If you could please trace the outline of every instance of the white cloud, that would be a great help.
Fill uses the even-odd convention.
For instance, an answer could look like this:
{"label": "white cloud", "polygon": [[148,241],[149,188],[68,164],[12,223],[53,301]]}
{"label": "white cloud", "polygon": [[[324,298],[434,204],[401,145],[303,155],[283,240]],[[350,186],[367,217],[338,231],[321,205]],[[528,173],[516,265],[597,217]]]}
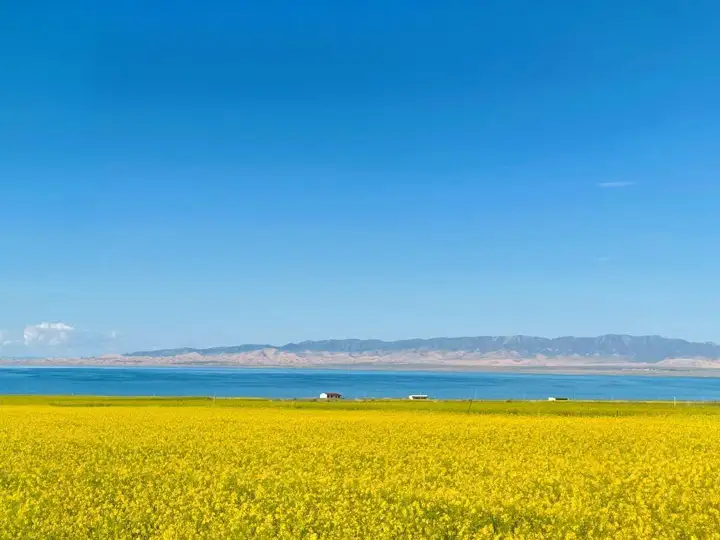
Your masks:
{"label": "white cloud", "polygon": [[632,186],[636,184],[636,182],[630,181],[611,181],[609,182],[602,182],[597,184],[597,187],[604,189],[616,189],[628,187]]}
{"label": "white cloud", "polygon": [[11,338],[10,337],[10,333],[6,330],[0,330],[0,347],[12,344],[13,342]]}
{"label": "white cloud", "polygon": [[23,333],[23,338],[24,344],[30,346],[38,344],[41,345],[55,346],[67,343],[72,339],[76,331],[74,327],[61,322],[53,323],[44,322],[39,324],[26,326]]}
{"label": "white cloud", "polygon": [[0,330],[0,352],[5,356],[82,356],[100,354],[111,352],[121,344],[121,336],[117,331],[107,332],[97,332],[78,328],[63,322],[40,322],[42,323],[28,325],[16,332]]}

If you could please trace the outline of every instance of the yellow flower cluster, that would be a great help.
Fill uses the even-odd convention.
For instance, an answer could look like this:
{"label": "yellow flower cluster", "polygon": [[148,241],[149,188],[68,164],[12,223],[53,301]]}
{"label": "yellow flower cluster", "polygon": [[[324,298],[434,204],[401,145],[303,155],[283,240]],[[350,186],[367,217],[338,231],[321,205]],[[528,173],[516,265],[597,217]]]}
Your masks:
{"label": "yellow flower cluster", "polygon": [[230,538],[275,539],[304,538],[363,539],[486,538],[720,538],[720,416],[582,417],[462,414],[438,411],[320,410],[262,407],[58,407],[25,405],[0,407],[0,539],[156,538],[161,539]]}

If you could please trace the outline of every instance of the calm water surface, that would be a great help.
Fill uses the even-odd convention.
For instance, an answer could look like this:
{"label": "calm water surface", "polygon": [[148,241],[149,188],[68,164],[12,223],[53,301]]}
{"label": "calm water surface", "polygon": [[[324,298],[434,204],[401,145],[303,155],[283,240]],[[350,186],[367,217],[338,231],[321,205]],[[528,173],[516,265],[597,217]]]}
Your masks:
{"label": "calm water surface", "polygon": [[346,398],[381,397],[404,397],[412,393],[424,393],[433,398],[454,399],[545,399],[549,396],[565,396],[576,399],[670,400],[720,400],[720,378],[589,375],[431,372],[423,371],[362,371],[295,369],[191,368],[75,367],[71,368],[29,367],[0,367],[0,394],[142,396],[242,396],[284,398],[299,398],[316,397],[323,391],[341,392]]}

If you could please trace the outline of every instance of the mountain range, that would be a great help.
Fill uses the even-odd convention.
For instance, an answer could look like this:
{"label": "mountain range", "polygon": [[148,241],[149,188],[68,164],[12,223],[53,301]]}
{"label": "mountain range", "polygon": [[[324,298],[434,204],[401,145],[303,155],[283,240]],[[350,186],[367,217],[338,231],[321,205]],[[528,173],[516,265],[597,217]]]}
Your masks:
{"label": "mountain range", "polygon": [[669,359],[686,358],[720,359],[720,345],[710,342],[692,342],[680,339],[672,339],[659,336],[637,336],[609,334],[596,337],[568,337],[548,338],[518,335],[512,336],[442,337],[426,339],[413,339],[393,341],[351,339],[307,341],[276,346],[265,344],[251,344],[200,349],[184,348],[134,352],[124,355],[128,357],[145,357],[158,358],[192,354],[204,356],[234,355],[270,349],[288,353],[328,353],[389,355],[401,352],[465,352],[486,355],[509,355],[523,358],[546,357],[550,358],[569,357],[609,357],[641,362],[657,362]]}

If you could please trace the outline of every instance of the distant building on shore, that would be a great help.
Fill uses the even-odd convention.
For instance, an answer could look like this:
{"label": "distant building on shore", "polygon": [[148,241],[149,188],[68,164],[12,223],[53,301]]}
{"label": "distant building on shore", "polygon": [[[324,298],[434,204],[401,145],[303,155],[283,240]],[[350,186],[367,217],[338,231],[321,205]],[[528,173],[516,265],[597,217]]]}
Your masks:
{"label": "distant building on shore", "polygon": [[550,396],[552,397],[548,397],[548,401],[567,401],[570,399],[566,397],[554,397]]}
{"label": "distant building on shore", "polygon": [[428,395],[422,394],[412,394],[408,396],[408,399],[413,400],[426,400],[428,399]]}
{"label": "distant building on shore", "polygon": [[339,393],[335,392],[324,392],[319,395],[320,399],[341,399],[342,397],[343,396]]}

